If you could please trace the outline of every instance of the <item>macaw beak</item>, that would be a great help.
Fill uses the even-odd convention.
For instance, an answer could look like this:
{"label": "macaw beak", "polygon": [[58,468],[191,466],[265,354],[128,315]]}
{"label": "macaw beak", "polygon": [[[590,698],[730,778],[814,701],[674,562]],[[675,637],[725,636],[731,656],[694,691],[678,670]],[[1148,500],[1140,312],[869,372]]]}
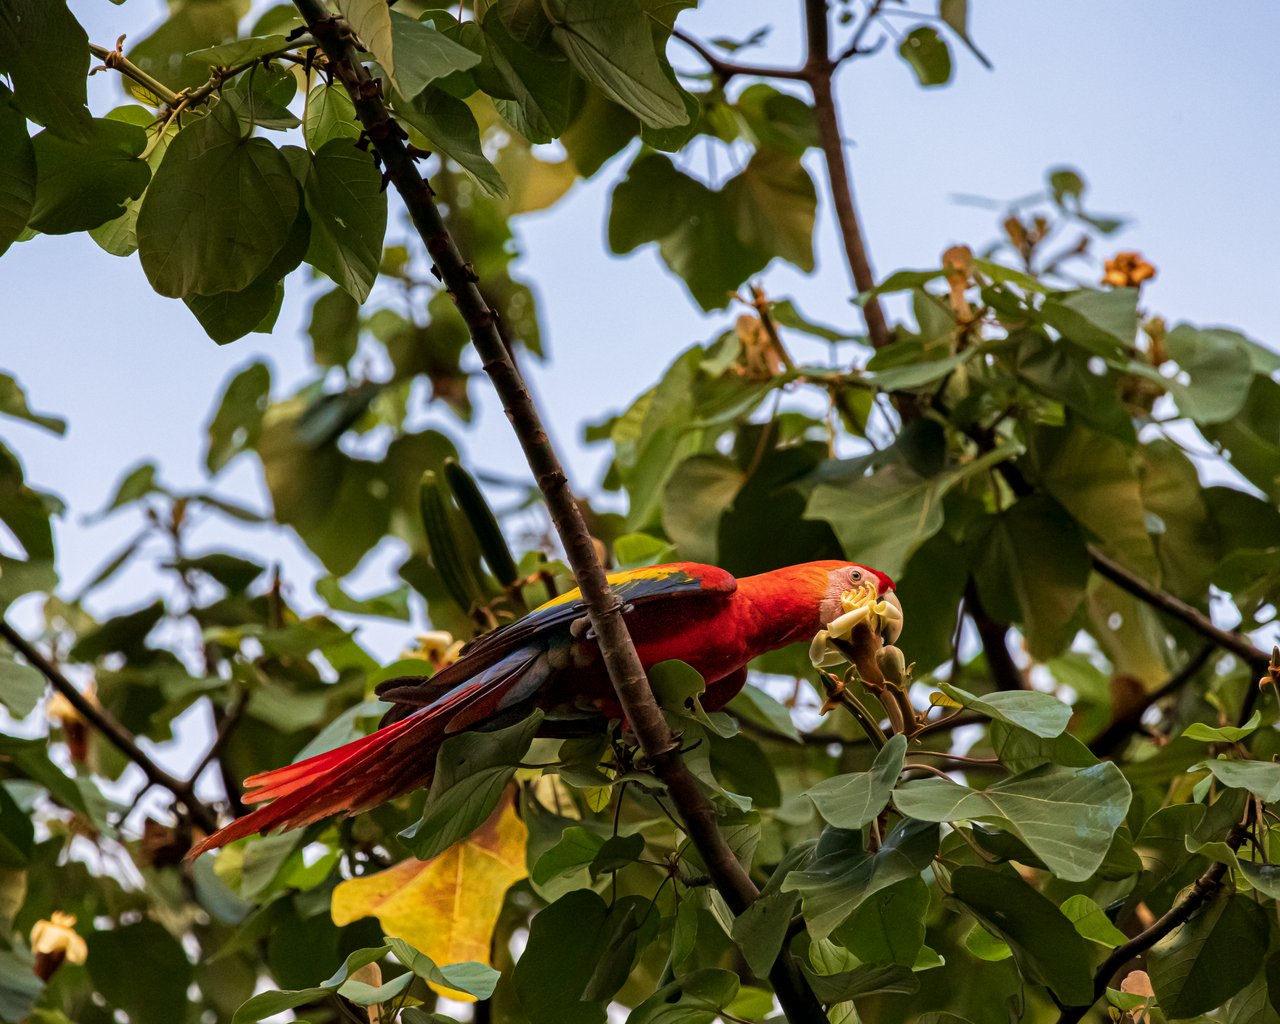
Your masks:
{"label": "macaw beak", "polygon": [[885,645],[893,645],[900,635],[903,627],[903,613],[901,604],[894,591],[889,590],[882,595],[881,600],[895,608],[897,612],[897,616],[885,616],[880,636]]}

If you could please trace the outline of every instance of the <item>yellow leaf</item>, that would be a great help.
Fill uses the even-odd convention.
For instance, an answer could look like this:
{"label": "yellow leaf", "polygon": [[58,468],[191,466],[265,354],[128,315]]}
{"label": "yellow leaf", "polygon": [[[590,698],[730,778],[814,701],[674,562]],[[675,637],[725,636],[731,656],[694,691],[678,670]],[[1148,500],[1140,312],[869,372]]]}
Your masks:
{"label": "yellow leaf", "polygon": [[930,705],[934,707],[943,707],[960,709],[965,706],[957,701],[940,692],[931,692],[929,696]]}
{"label": "yellow leaf", "polygon": [[[474,960],[490,964],[491,938],[508,888],[526,875],[527,828],[517,815],[510,789],[496,810],[469,838],[427,862],[410,859],[378,873],[344,881],[334,889],[330,915],[338,927],[368,916],[377,917],[386,935],[401,938],[442,966]],[[439,993],[454,999],[473,1001],[471,996],[432,984]]]}

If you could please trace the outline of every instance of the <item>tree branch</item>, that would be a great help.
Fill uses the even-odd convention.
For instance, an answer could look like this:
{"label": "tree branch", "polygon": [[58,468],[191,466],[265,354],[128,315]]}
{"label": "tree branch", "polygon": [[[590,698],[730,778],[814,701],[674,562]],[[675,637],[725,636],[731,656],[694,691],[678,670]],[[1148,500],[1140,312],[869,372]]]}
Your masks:
{"label": "tree branch", "polygon": [[0,636],[34,668],[38,670],[55,690],[64,696],[82,717],[130,760],[140,768],[150,783],[166,788],[185,809],[193,822],[211,834],[218,827],[214,812],[194,796],[193,781],[184,781],[167,772],[139,747],[133,734],[104,709],[88,700],[63,673],[6,621],[0,617]]}
{"label": "tree branch", "polygon": [[[381,159],[388,179],[399,193],[442,281],[452,296],[518,438],[573,569],[612,684],[646,760],[670,793],[690,838],[731,910],[740,915],[760,894],[719,830],[716,812],[679,753],[678,742],[652,692],[622,614],[621,602],[609,585],[577,503],[533,401],[498,332],[496,312],[487,305],[476,285],[476,276],[459,251],[434,202],[431,191],[404,144],[405,132],[392,118],[382,98],[382,89],[360,62],[349,26],[328,12],[321,0],[294,0],[306,24],[328,58],[335,77],[346,87],[365,131]],[[789,1020],[821,1023],[827,1018],[792,957],[783,951],[769,975]]]}
{"label": "tree branch", "polygon": [[[1064,1008],[1058,1019],[1058,1024],[1076,1024],[1105,993],[1109,983],[1119,969],[1131,960],[1149,950],[1166,936],[1189,920],[1198,909],[1215,897],[1222,887],[1228,864],[1215,861],[1198,879],[1182,898],[1150,926],[1124,944],[1118,947],[1104,960],[1095,973],[1093,1001],[1087,1006]],[[1227,836],[1226,843],[1232,850],[1238,849],[1249,831],[1246,824],[1238,823]]]}
{"label": "tree branch", "polygon": [[714,53],[704,44],[683,30],[678,28],[673,31],[672,36],[696,52],[700,57],[723,82],[737,76],[745,76],[792,80],[805,80],[806,74],[804,68],[765,67],[746,65],[727,60]]}
{"label": "tree branch", "polygon": [[977,595],[975,584],[971,580],[964,596],[970,611],[970,616],[980,636],[990,673],[998,690],[1022,690],[1028,688],[1026,678],[1014,661],[1008,647],[1008,627],[993,620],[983,607]]}
{"label": "tree branch", "polygon": [[1176,692],[1192,679],[1208,661],[1217,648],[1214,643],[1207,643],[1161,686],[1107,725],[1089,744],[1090,751],[1099,757],[1111,756],[1140,727],[1141,720],[1147,709]]}
{"label": "tree branch", "polygon": [[[833,78],[839,62],[831,60],[830,51],[827,0],[805,0],[806,28],[808,52],[804,73],[813,93],[816,121],[835,212],[845,253],[855,287],[860,294],[874,289],[875,281],[854,201],[833,89]],[[877,296],[873,295],[866,300],[863,311],[871,341],[876,350],[885,347],[892,339],[882,307]]]}

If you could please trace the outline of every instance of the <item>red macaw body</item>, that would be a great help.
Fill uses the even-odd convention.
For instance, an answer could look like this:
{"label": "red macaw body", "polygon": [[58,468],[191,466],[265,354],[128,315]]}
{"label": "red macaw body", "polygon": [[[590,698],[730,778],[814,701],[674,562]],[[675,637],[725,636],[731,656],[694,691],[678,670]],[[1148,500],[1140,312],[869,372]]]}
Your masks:
{"label": "red macaw body", "polygon": [[[192,850],[192,856],[242,837],[276,827],[295,828],[338,812],[354,813],[430,783],[439,746],[449,736],[470,728],[518,720],[536,707],[577,709],[622,717],[596,642],[588,633],[585,605],[576,589],[537,608],[525,617],[469,643],[458,660],[431,677],[394,679],[378,686],[378,695],[393,704],[377,732],[326,753],[246,779],[248,802],[273,801],[209,836]],[[748,662],[761,654],[809,638],[841,612],[840,593],[864,587],[882,595],[893,589],[893,581],[879,572],[848,562],[819,560],[740,579],[717,567],[689,562],[655,566],[610,575],[610,584],[627,606],[626,621],[645,669],[672,658],[691,664],[708,682],[703,704],[709,711],[722,707],[743,687]]]}

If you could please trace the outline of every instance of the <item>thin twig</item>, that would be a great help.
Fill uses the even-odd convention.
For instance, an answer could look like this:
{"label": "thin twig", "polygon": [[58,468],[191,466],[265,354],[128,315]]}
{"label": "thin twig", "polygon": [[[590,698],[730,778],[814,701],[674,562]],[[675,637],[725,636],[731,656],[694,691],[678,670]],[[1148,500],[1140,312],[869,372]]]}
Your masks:
{"label": "thin twig", "polygon": [[803,68],[761,67],[742,64],[725,59],[712,52],[707,46],[683,30],[678,28],[672,32],[673,37],[692,49],[712,70],[724,82],[735,76],[745,76],[795,80],[804,80],[805,72]]}
{"label": "thin twig", "polygon": [[179,779],[161,767],[141,749],[132,733],[103,708],[88,700],[74,684],[33,645],[0,617],[0,636],[32,666],[42,674],[53,688],[65,698],[87,722],[140,769],[151,783],[169,790],[197,825],[209,832],[216,830],[217,820],[214,812],[194,796],[192,782]]}
{"label": "thin twig", "polygon": [[92,43],[88,44],[91,54],[102,60],[104,69],[115,70],[139,84],[162,100],[166,105],[172,107],[180,101],[180,96],[124,56],[121,48],[125,37],[121,35],[114,50]]}
{"label": "thin twig", "polygon": [[[327,10],[321,0],[294,0],[304,22],[329,59],[334,76],[347,88],[365,132],[380,158],[387,178],[401,197],[443,283],[451,295],[518,438],[573,569],[614,690],[648,764],[670,793],[686,831],[731,910],[739,915],[760,895],[758,890],[721,833],[715,809],[679,753],[679,744],[654,696],[623,617],[621,601],[610,586],[562,466],[528,390],[499,333],[496,314],[477,289],[475,272],[460,252],[404,142],[406,135],[384,104],[381,86],[360,62],[350,27]],[[824,1022],[826,1014],[793,959],[784,949],[769,975],[786,1014],[792,1022]]]}

